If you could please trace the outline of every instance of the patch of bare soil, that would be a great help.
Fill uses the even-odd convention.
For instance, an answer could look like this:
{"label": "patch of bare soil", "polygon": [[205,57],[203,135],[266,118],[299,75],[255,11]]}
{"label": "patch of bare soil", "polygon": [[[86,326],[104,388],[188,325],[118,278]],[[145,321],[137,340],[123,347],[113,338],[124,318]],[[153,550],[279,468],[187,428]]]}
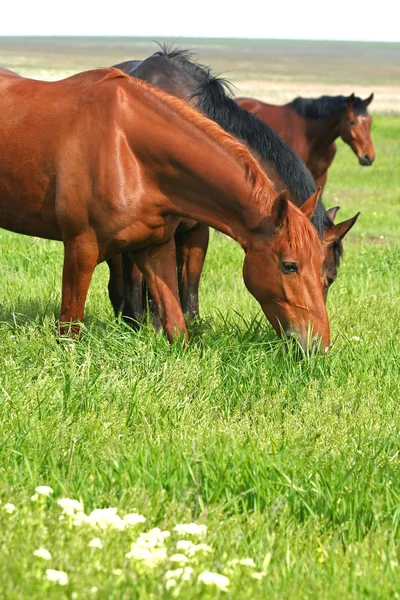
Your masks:
{"label": "patch of bare soil", "polygon": [[246,96],[256,98],[272,104],[284,104],[299,96],[314,98],[323,95],[350,95],[354,92],[358,96],[362,98],[367,98],[373,91],[374,95],[374,99],[370,107],[370,113],[400,112],[400,85],[351,86],[347,84],[334,84],[314,82],[284,81],[272,81],[244,80],[235,82],[236,88],[234,91],[236,96]]}

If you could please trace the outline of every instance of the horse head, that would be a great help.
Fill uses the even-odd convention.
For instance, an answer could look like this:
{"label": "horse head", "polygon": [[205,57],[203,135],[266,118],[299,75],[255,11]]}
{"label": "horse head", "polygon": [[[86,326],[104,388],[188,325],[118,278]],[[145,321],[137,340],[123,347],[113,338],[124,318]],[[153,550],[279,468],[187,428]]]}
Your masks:
{"label": "horse head", "polygon": [[345,142],[350,145],[353,151],[357,156],[360,164],[364,166],[372,165],[375,158],[375,152],[371,137],[371,126],[372,120],[366,109],[373,99],[373,94],[364,100],[356,97],[353,93],[347,100],[345,113],[340,126],[340,135]]}
{"label": "horse head", "polygon": [[296,336],[305,353],[320,342],[320,348],[325,352],[329,349],[330,337],[328,318],[324,300],[323,285],[324,271],[323,273],[324,257],[323,246],[316,230],[310,220],[321,191],[317,190],[299,209],[288,201],[286,190],[277,195],[273,202],[271,214],[261,222],[258,232],[247,249],[243,270],[245,285],[260,304],[266,316],[278,334],[288,337]]}

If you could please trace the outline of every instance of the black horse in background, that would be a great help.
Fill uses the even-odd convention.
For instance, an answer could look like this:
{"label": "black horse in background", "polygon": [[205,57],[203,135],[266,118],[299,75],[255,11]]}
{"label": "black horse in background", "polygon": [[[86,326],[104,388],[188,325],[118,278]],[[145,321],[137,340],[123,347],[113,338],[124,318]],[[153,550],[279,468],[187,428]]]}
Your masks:
{"label": "black horse in background", "polygon": [[[143,61],[133,60],[113,65],[132,76],[144,80],[175,96],[183,99],[247,146],[272,181],[277,192],[287,189],[288,199],[299,207],[315,192],[314,179],[304,163],[271,127],[238,105],[231,97],[230,85],[226,80],[213,75],[210,69],[193,61],[192,52],[162,47],[159,51]],[[183,312],[192,320],[198,314],[198,289],[208,245],[209,229],[206,225],[183,219],[175,234],[179,289]],[[142,285],[142,276],[129,253],[114,256],[108,263],[110,270],[109,295],[116,315],[122,313],[123,318],[135,328],[141,322],[145,303]],[[335,226],[333,221],[337,208],[326,211],[320,199],[311,221],[325,242],[326,294],[330,284],[335,280],[342,253],[342,239],[354,224],[358,215]]]}

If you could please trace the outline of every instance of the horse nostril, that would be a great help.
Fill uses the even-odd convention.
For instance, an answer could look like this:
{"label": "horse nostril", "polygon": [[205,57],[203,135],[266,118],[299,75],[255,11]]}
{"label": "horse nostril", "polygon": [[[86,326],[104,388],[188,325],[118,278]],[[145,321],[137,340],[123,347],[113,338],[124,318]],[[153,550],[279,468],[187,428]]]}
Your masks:
{"label": "horse nostril", "polygon": [[365,154],[364,157],[367,161],[370,161],[371,160],[368,154]]}

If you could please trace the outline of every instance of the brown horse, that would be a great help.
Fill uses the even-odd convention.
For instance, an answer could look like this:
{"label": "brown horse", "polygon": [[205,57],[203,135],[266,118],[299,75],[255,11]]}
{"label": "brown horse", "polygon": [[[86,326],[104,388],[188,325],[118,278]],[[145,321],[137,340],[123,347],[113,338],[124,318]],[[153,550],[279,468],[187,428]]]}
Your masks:
{"label": "brown horse", "polygon": [[336,147],[335,140],[339,137],[350,146],[358,158],[360,164],[365,166],[372,165],[375,158],[375,153],[370,134],[372,120],[368,113],[367,108],[373,99],[373,94],[364,100],[353,94],[349,97],[339,96],[323,96],[317,99],[297,98],[288,104],[281,106],[268,104],[259,100],[248,98],[236,98],[236,102],[242,107],[255,115],[273,128],[284,140],[288,142],[297,154],[302,158],[314,177],[315,183],[323,189],[326,183],[328,170],[336,154]]}
{"label": "brown horse", "polygon": [[96,265],[118,252],[130,251],[144,277],[162,318],[162,324],[170,341],[176,332],[188,334],[178,295],[174,234],[181,217],[203,222],[237,240],[245,252],[243,275],[246,286],[255,297],[278,334],[296,335],[304,349],[309,349],[309,342],[320,338],[322,350],[328,350],[330,338],[328,320],[323,295],[323,253],[321,241],[310,219],[319,198],[316,192],[299,209],[288,201],[284,192],[277,195],[271,182],[245,147],[214,123],[183,102],[144,82],[136,80],[116,69],[97,69],[54,82],[37,81],[5,74],[0,77],[0,226],[14,232],[62,241],[64,248],[61,310],[59,328],[61,334],[78,333],[90,282]]}
{"label": "brown horse", "polygon": [[[178,49],[163,48],[143,61],[130,60],[114,66],[135,77],[146,81],[175,96],[182,98],[243,143],[257,159],[260,165],[272,182],[277,193],[285,189],[289,200],[300,207],[315,191],[315,183],[312,175],[298,156],[274,131],[270,126],[239,106],[230,96],[228,82],[213,75],[210,69],[194,61],[190,51]],[[204,223],[182,222],[176,231],[175,238],[178,263],[178,278],[181,303],[184,312],[190,320],[199,314],[198,289],[208,244],[208,228]],[[116,316],[120,313],[133,328],[142,320],[143,300],[141,275],[128,253],[122,257],[115,256],[108,260],[110,271],[109,292]],[[312,218],[312,222],[322,239],[325,256],[324,267],[324,297],[328,292],[328,287],[336,278],[342,250],[342,239],[357,220],[358,214],[347,221],[334,225],[333,221],[336,210],[326,211],[320,199]]]}

